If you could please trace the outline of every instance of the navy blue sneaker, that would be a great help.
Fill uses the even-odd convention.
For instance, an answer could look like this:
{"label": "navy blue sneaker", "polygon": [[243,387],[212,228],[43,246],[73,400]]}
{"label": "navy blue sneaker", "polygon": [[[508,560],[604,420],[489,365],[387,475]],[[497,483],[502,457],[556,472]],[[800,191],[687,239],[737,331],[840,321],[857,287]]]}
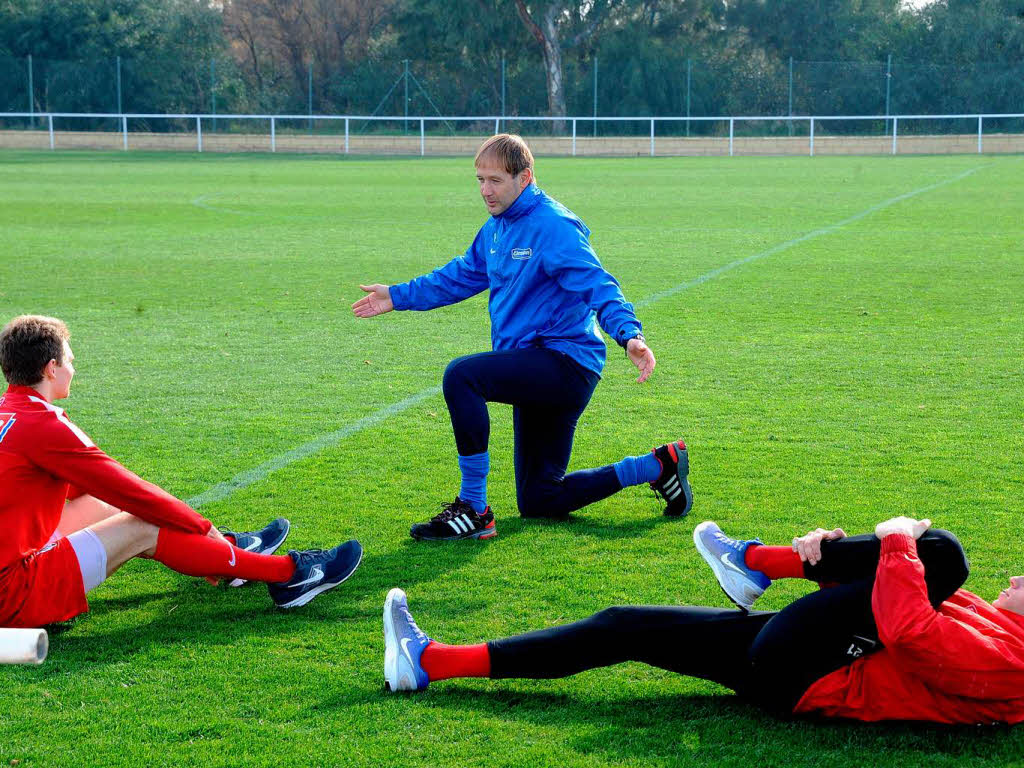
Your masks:
{"label": "navy blue sneaker", "polygon": [[391,691],[413,691],[426,689],[429,683],[429,679],[420,662],[423,651],[431,641],[417,626],[408,609],[406,594],[399,588],[393,588],[388,594],[384,605],[383,618],[385,645],[384,676],[386,688]]}
{"label": "navy blue sneaker", "polygon": [[353,539],[328,550],[314,549],[302,551],[291,550],[288,554],[295,563],[295,570],[291,579],[286,582],[267,584],[270,595],[279,609],[288,609],[305,605],[318,595],[339,585],[350,577],[358,567],[362,558],[363,550],[359,542]]}
{"label": "navy blue sneaker", "polygon": [[760,540],[736,540],[725,535],[716,523],[707,520],[696,527],[693,536],[696,548],[711,568],[720,586],[725,593],[737,606],[746,611],[750,609],[757,598],[761,596],[772,582],[763,572],[749,568],[745,563],[745,553],[748,547],[754,544],[761,544]]}
{"label": "navy blue sneaker", "polygon": [[693,503],[693,495],[688,480],[688,455],[685,442],[679,440],[657,447],[652,451],[661,466],[661,473],[657,479],[649,485],[665,499],[666,505],[663,515],[677,517],[688,515]]}
{"label": "navy blue sneaker", "polygon": [[[284,518],[277,518],[260,531],[250,532],[235,532],[222,527],[218,529],[222,533],[233,538],[235,542],[235,546],[241,549],[259,554],[274,554],[286,539],[290,530],[290,522]],[[228,587],[240,587],[248,583],[246,579],[233,579],[228,583]]]}

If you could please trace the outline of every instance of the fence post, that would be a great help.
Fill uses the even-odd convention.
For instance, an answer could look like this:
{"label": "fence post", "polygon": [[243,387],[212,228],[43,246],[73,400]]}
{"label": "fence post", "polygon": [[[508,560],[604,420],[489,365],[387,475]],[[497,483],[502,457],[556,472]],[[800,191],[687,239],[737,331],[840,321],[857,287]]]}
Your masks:
{"label": "fence post", "polygon": [[810,117],[809,144],[809,155],[813,157],[814,155],[814,147],[815,125],[815,121],[814,117]]}
{"label": "fence post", "polygon": [[892,152],[894,156],[897,152],[897,131],[898,117],[893,116]]}
{"label": "fence post", "polygon": [[497,134],[500,132],[499,125],[499,118],[495,118],[495,128],[494,133]]}
{"label": "fence post", "polygon": [[349,127],[349,119],[347,116],[344,121],[345,125],[345,154],[349,154],[349,134],[350,136]]}
{"label": "fence post", "polygon": [[734,118],[729,118],[729,155],[730,157],[734,155]]}
{"label": "fence post", "polygon": [[686,125],[686,134],[688,138],[690,135],[690,121],[689,119],[691,115],[691,84],[692,60],[688,58],[687,61],[687,79],[686,102],[686,114],[687,118]]}
{"label": "fence post", "polygon": [[655,154],[655,122],[653,117],[650,122],[650,155],[652,158]]}
{"label": "fence post", "polygon": [[[54,151],[54,138],[53,119],[53,115],[49,113],[48,118],[48,123],[49,141],[50,149]],[[979,139],[979,148],[980,146],[980,137]],[[979,120],[979,126],[980,124],[980,118]]]}
{"label": "fence post", "polygon": [[198,114],[196,117],[197,141],[197,151],[201,153],[202,151],[202,139],[201,118]]}
{"label": "fence post", "polygon": [[276,153],[276,120],[274,116],[271,116],[270,120],[271,138],[271,151]]}
{"label": "fence post", "polygon": [[576,141],[577,129],[576,120],[575,117],[572,121],[572,156],[576,157]]}
{"label": "fence post", "polygon": [[788,122],[788,132],[791,137],[793,134],[793,124],[792,120],[793,112],[793,57],[789,56],[789,75],[788,98],[788,114],[790,118]]}
{"label": "fence post", "polygon": [[425,120],[421,116],[420,121],[420,153],[421,157],[425,155]]}
{"label": "fence post", "polygon": [[34,119],[34,95],[33,72],[33,59],[31,53],[27,57],[28,83],[28,93],[30,117]]}
{"label": "fence post", "polygon": [[980,114],[978,117],[978,137],[977,148],[978,154],[983,154],[982,123],[983,118]]}

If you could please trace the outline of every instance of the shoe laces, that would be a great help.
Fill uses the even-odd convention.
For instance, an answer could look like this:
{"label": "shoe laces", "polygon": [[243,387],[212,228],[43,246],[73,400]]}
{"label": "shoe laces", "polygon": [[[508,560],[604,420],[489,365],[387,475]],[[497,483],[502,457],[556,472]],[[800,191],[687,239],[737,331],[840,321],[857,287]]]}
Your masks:
{"label": "shoe laces", "polygon": [[431,522],[437,522],[444,523],[462,514],[467,514],[471,513],[475,517],[477,514],[470,505],[460,499],[456,499],[454,502],[441,503],[442,511],[433,517]]}
{"label": "shoe laces", "polygon": [[402,606],[400,609],[409,628],[415,635],[419,642],[425,644],[429,639],[428,637],[418,626],[407,606]]}
{"label": "shoe laces", "polygon": [[297,552],[297,565],[303,565],[323,559],[324,554],[327,550],[316,548],[308,549]]}
{"label": "shoe laces", "polygon": [[744,551],[747,545],[747,542],[734,539],[726,535],[720,531],[715,531],[712,535],[718,542],[740,553]]}

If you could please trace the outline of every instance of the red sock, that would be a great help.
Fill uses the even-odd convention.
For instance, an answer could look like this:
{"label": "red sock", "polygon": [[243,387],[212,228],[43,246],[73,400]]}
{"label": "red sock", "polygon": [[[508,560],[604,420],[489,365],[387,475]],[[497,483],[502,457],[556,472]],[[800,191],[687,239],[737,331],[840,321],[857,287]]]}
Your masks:
{"label": "red sock", "polygon": [[789,547],[779,546],[769,546],[753,544],[746,548],[744,559],[748,568],[760,571],[772,580],[786,578],[805,578],[803,564],[798,554]]}
{"label": "red sock", "polygon": [[490,664],[489,651],[486,643],[474,645],[454,646],[431,641],[422,653],[420,663],[431,682],[458,677],[490,677]]}
{"label": "red sock", "polygon": [[249,552],[202,535],[161,528],[153,558],[179,573],[199,577],[240,578],[252,581],[271,582],[287,581],[294,574],[294,562],[290,557],[265,555]]}

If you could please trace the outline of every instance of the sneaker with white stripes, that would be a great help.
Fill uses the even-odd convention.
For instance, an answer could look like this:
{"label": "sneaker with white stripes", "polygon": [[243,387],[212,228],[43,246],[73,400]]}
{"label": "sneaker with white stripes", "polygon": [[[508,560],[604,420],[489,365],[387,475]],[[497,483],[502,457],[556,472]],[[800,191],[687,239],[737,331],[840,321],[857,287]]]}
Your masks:
{"label": "sneaker with white stripes", "polygon": [[488,506],[482,514],[478,514],[468,503],[456,496],[454,502],[442,504],[442,511],[428,522],[413,525],[409,534],[416,540],[434,541],[468,539],[487,539],[497,535],[493,513]]}
{"label": "sneaker with white stripes", "polygon": [[688,457],[686,445],[681,439],[655,448],[653,452],[661,466],[661,474],[650,486],[666,500],[665,516],[685,516],[693,505],[693,495],[688,480]]}

